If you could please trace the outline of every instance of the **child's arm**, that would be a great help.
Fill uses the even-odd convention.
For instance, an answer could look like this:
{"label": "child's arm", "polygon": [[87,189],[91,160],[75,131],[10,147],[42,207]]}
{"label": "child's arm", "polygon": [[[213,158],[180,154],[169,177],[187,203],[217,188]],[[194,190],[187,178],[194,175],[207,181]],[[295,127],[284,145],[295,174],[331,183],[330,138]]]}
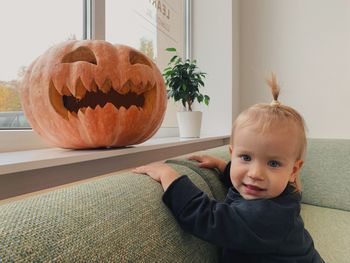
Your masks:
{"label": "child's arm", "polygon": [[168,165],[163,163],[154,163],[139,167],[138,167],[132,170],[133,172],[141,174],[145,174],[149,176],[153,179],[158,182],[162,185],[164,192],[169,186],[169,185],[179,177],[179,174],[173,169]]}
{"label": "child's arm", "polygon": [[233,191],[229,191],[226,201],[223,203],[210,198],[189,180],[188,176],[182,176],[171,184],[163,196],[163,200],[175,217],[182,228],[186,231],[217,246],[248,252],[261,253],[269,253],[276,250],[289,232],[292,223],[291,216],[297,209],[289,204],[288,209],[284,209],[282,205],[278,202],[271,202],[267,199],[251,200],[247,201],[242,199],[239,195]]}
{"label": "child's arm", "polygon": [[221,174],[224,173],[225,169],[226,165],[227,167],[227,163],[225,160],[213,157],[214,156],[204,155],[192,155],[187,158],[190,160],[194,160],[198,162],[199,162],[198,166],[204,168],[209,168],[209,169],[213,168],[217,168],[220,172]]}
{"label": "child's arm", "polygon": [[194,160],[198,162],[199,162],[198,166],[204,168],[210,168],[208,169],[216,168],[220,171],[219,178],[224,184],[227,187],[232,187],[232,183],[230,177],[230,170],[231,162],[227,163],[225,160],[217,158],[212,156],[206,155],[193,155],[188,157],[189,160]]}
{"label": "child's arm", "polygon": [[[270,204],[264,205],[265,200],[244,201],[240,205],[236,205],[228,203],[222,203],[210,198],[191,182],[187,176],[181,176],[172,168],[168,165],[163,163],[155,163],[133,169],[133,172],[137,173],[146,174],[161,184],[165,192],[163,196],[163,201],[173,213],[182,228],[188,232],[196,236],[221,247],[230,247],[236,249],[248,251],[251,249],[254,251],[261,250],[267,252],[280,244],[281,240],[288,230],[288,224],[289,220],[288,215],[280,215],[266,211],[274,210]],[[236,196],[229,196],[227,200],[236,199]],[[274,220],[275,216],[279,220]],[[278,207],[282,206],[278,203]]]}

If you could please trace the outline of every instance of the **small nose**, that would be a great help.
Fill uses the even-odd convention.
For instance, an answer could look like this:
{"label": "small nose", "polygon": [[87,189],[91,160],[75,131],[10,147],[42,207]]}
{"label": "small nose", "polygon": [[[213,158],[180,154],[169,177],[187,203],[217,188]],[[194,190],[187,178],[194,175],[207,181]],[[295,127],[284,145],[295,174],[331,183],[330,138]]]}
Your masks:
{"label": "small nose", "polygon": [[249,169],[248,173],[248,177],[249,177],[254,180],[263,180],[264,178],[264,169],[263,165],[257,162],[253,162],[255,163],[252,163]]}

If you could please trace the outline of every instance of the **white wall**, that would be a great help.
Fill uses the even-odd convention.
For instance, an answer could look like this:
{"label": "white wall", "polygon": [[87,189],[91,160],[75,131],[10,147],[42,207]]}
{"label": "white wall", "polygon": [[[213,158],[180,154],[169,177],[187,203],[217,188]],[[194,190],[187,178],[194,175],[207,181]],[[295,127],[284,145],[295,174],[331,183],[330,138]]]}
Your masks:
{"label": "white wall", "polygon": [[202,135],[230,134],[233,115],[238,112],[238,97],[236,93],[238,92],[238,61],[237,57],[233,58],[238,54],[238,16],[233,16],[233,13],[238,13],[238,0],[222,0],[218,1],[208,0],[193,0],[192,13],[192,57],[197,60],[199,68],[207,74],[205,81],[205,86],[202,90],[203,93],[209,95],[211,99],[209,106],[204,105],[196,105],[195,109],[203,111]]}
{"label": "white wall", "polygon": [[240,5],[240,90],[241,110],[257,102],[271,102],[271,96],[263,80],[271,70],[276,72],[281,85],[282,91],[280,99],[282,103],[292,106],[304,116],[309,130],[309,137],[320,138],[350,138],[350,0],[241,0]]}

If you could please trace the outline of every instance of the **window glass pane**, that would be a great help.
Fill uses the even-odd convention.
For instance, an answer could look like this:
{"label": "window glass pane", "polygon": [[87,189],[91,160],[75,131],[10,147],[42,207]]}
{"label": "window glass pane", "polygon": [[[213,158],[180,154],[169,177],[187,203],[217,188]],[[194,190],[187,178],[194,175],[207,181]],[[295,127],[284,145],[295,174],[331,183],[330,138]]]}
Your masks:
{"label": "window glass pane", "polygon": [[40,55],[53,45],[68,39],[82,39],[83,31],[83,1],[79,0],[33,0],[29,1],[17,0],[0,1],[0,30],[1,34],[0,63],[0,128],[18,128],[29,127],[21,109],[19,94],[19,82],[24,73],[26,68]]}
{"label": "window glass pane", "polygon": [[[156,0],[130,0],[126,1],[120,0],[106,0],[106,40],[112,43],[126,44],[140,50],[153,59],[161,71],[165,68],[170,58],[173,54],[166,52],[165,49],[169,47],[176,47],[178,55],[183,56],[184,46],[184,1],[180,0],[176,1]],[[166,114],[162,126],[171,127],[177,126],[175,114],[177,107],[169,101]]]}
{"label": "window glass pane", "polygon": [[126,44],[142,51],[155,60],[159,59],[160,56],[164,55],[164,49],[168,47],[175,47],[182,55],[184,42],[184,22],[183,1],[129,0],[130,1],[116,0],[106,0],[106,40],[112,43]]}

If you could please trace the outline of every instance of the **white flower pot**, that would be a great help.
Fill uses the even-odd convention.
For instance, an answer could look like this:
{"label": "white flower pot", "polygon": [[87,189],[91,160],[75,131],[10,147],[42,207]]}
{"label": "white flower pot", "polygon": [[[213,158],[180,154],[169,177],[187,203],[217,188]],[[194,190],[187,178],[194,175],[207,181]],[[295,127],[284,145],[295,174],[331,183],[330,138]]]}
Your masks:
{"label": "white flower pot", "polygon": [[179,128],[179,133],[181,138],[187,138],[200,137],[201,124],[202,116],[202,112],[198,111],[185,111],[181,112],[177,112],[177,117]]}

